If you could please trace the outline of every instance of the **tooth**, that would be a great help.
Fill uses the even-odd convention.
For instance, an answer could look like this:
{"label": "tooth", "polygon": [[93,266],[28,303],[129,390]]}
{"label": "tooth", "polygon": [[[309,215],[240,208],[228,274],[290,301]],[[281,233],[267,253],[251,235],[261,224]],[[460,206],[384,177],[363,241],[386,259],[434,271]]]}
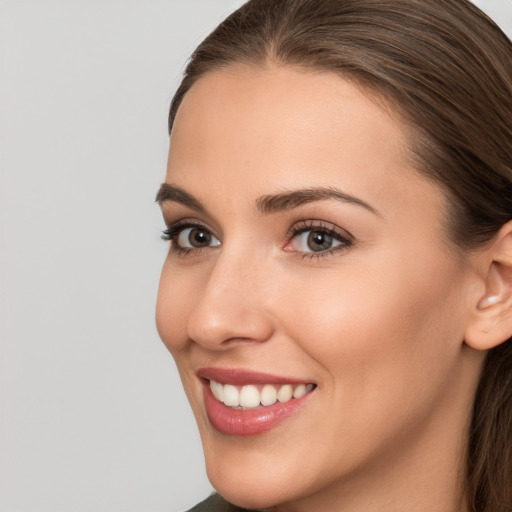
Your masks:
{"label": "tooth", "polygon": [[299,384],[295,389],[293,393],[293,397],[295,398],[299,398],[305,395],[306,393],[306,386],[303,384]]}
{"label": "tooth", "polygon": [[277,394],[277,399],[281,402],[285,402],[289,401],[292,397],[293,393],[293,389],[291,385],[290,384],[286,384],[282,386]]}
{"label": "tooth", "polygon": [[306,392],[309,392],[313,390],[314,386],[313,384],[307,384],[306,388]]}
{"label": "tooth", "polygon": [[253,408],[260,406],[260,395],[259,391],[257,387],[253,385],[246,385],[241,388],[239,399],[240,404],[242,407]]}
{"label": "tooth", "polygon": [[262,388],[261,393],[261,405],[266,406],[274,404],[277,400],[277,392],[274,386],[269,384],[267,384]]}
{"label": "tooth", "polygon": [[223,400],[224,404],[228,406],[233,407],[239,406],[239,392],[236,386],[227,384],[223,386]]}
{"label": "tooth", "polygon": [[223,400],[223,385],[215,381],[211,380],[210,383],[210,387],[215,398],[220,401],[222,402]]}

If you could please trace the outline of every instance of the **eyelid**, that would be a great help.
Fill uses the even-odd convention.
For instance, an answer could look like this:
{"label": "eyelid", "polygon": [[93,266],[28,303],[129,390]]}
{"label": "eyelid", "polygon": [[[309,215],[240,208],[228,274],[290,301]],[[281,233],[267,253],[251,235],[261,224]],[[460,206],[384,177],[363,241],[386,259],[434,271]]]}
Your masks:
{"label": "eyelid", "polygon": [[165,223],[168,228],[182,222],[189,222],[200,225],[211,232],[220,235],[222,234],[221,226],[214,216],[207,212],[204,213],[195,211],[184,205],[170,201],[162,203],[161,208],[162,216]]}
{"label": "eyelid", "polygon": [[[170,252],[174,252],[179,256],[183,256],[197,254],[205,250],[217,247],[221,244],[220,240],[206,224],[194,218],[184,218],[173,222],[167,223],[167,228],[163,232],[161,237],[162,239],[170,242]],[[203,247],[183,247],[178,245],[176,241],[181,232],[191,228],[199,228],[207,232],[220,243],[218,244],[205,246]]]}
{"label": "eyelid", "polygon": [[334,247],[320,251],[303,251],[295,250],[286,252],[292,252],[297,254],[303,258],[308,258],[312,259],[325,257],[333,254],[339,251],[345,251],[351,248],[355,242],[355,237],[348,231],[339,227],[333,223],[319,220],[303,220],[291,226],[286,235],[286,239],[285,248],[297,236],[309,231],[317,231],[325,233],[331,236],[341,243]]}
{"label": "eyelid", "polygon": [[220,238],[215,235],[212,229],[205,223],[195,218],[183,218],[176,221],[168,222],[166,220],[166,228],[163,232],[162,239],[168,239],[167,236],[170,233],[176,234],[177,232],[190,227],[198,227],[204,229],[210,233],[217,238]]}
{"label": "eyelid", "polygon": [[333,223],[320,220],[310,219],[312,220],[302,220],[292,225],[289,229],[286,235],[287,243],[295,236],[306,231],[317,230],[332,234],[345,240],[353,242],[355,238],[351,233],[346,230],[339,227]]}

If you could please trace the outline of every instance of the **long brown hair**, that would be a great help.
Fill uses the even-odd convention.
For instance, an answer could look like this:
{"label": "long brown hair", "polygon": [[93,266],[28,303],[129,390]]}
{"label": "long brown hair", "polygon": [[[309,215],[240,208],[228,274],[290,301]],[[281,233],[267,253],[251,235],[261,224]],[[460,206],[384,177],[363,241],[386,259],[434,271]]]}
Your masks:
{"label": "long brown hair", "polygon": [[[512,218],[512,44],[505,34],[485,15],[467,0],[251,0],[226,19],[195,50],[186,68],[183,80],[171,103],[169,118],[169,132],[183,97],[198,78],[208,72],[239,63],[261,66],[273,62],[307,69],[331,71],[353,82],[390,103],[410,128],[410,144],[416,169],[440,183],[450,199],[449,236],[455,247],[464,250],[471,250],[489,241],[504,224]],[[467,450],[467,492],[470,510],[474,512],[503,512],[512,510],[512,338],[488,352],[476,397]]]}

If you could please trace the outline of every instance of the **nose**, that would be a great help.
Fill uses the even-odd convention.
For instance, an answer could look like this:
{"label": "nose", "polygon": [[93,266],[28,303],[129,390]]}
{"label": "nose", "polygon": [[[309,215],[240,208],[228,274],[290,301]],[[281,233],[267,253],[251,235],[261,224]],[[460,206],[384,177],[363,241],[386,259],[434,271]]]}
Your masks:
{"label": "nose", "polygon": [[263,268],[259,267],[242,255],[232,255],[223,252],[219,255],[207,276],[202,293],[197,298],[188,319],[187,329],[189,338],[195,342],[207,348],[216,350],[229,348],[238,342],[254,342],[259,343],[267,341],[273,334],[273,324],[270,312],[265,304],[266,287]]}

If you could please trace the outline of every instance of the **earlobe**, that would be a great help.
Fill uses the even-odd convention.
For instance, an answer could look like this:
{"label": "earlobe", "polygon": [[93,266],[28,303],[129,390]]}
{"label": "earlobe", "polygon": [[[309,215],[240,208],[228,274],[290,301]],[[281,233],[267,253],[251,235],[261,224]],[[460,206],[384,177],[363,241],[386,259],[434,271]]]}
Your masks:
{"label": "earlobe", "polygon": [[488,350],[504,342],[512,336],[512,220],[501,228],[491,246],[483,251],[485,270],[484,278],[485,282],[485,291],[477,300],[469,323],[466,330],[465,339],[466,344],[477,350]]}

